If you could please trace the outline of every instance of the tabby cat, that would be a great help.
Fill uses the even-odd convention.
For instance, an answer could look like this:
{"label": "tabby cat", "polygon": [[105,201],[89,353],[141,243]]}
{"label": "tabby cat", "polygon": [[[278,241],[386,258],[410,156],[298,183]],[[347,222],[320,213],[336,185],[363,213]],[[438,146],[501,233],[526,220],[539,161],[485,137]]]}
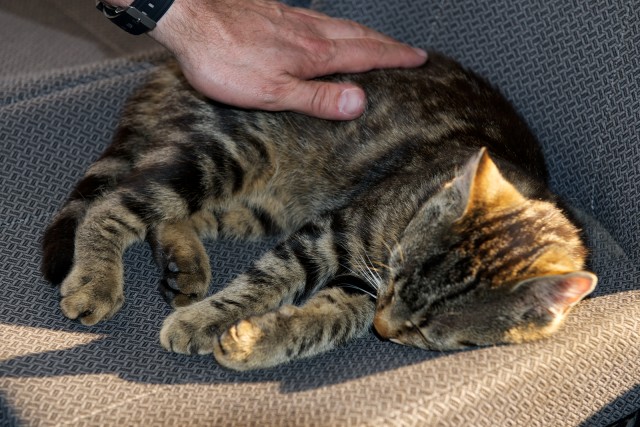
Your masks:
{"label": "tabby cat", "polygon": [[[427,65],[416,69],[374,71],[362,74],[327,77],[333,81],[353,81],[365,89],[369,101],[363,117],[351,122],[330,122],[297,114],[248,111],[219,104],[193,92],[173,62],[162,66],[128,102],[111,146],[87,172],[45,232],[43,272],[48,281],[59,283],[63,315],[89,326],[113,316],[123,304],[123,250],[132,243],[147,239],[163,275],[159,291],[176,309],[165,321],[159,337],[164,348],[181,353],[213,354],[220,364],[236,370],[263,368],[323,352],[367,332],[372,325],[381,337],[399,343],[439,351],[540,339],[556,331],[570,308],[593,290],[597,277],[583,270],[586,252],[578,229],[547,187],[544,160],[534,137],[507,101],[491,86],[450,59],[432,52]],[[201,237],[252,238],[281,235],[282,241],[215,295],[205,298],[212,276]]]}

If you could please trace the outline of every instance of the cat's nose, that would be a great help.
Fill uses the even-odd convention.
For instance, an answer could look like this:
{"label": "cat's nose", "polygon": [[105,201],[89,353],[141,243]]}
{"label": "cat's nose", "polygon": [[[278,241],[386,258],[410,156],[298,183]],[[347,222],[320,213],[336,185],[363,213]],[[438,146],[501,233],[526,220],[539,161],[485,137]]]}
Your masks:
{"label": "cat's nose", "polygon": [[391,339],[395,337],[396,331],[392,324],[389,322],[384,313],[384,311],[376,313],[373,323],[376,331],[379,336],[384,339]]}

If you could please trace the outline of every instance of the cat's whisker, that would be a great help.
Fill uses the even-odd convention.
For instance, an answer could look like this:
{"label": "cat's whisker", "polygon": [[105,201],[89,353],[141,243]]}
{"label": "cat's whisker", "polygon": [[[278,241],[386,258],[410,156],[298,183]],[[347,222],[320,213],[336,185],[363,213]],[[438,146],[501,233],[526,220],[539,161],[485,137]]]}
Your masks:
{"label": "cat's whisker", "polygon": [[[363,292],[371,296],[372,298],[377,299],[377,294],[378,288],[376,284],[372,284],[372,287],[376,290],[376,294],[373,293],[366,290],[367,289],[362,289],[355,286],[349,285],[346,286],[348,287],[356,288]],[[347,270],[352,274],[357,277],[359,277],[363,276],[362,272],[358,273],[353,270],[347,266],[343,264],[339,264],[340,266],[341,267]],[[370,282],[367,278],[367,283],[371,283]]]}
{"label": "cat's whisker", "polygon": [[353,259],[359,263],[353,267],[357,269],[357,272],[343,264],[339,265],[350,272],[355,276],[362,278],[377,291],[379,291],[383,284],[383,279],[373,265],[373,263],[367,253],[361,247],[357,247],[354,254],[353,248],[349,248],[341,242],[340,245],[347,251],[353,253]]}
{"label": "cat's whisker", "polygon": [[[383,282],[381,274],[379,273],[379,269],[374,267],[374,264],[380,265],[381,263],[378,261],[372,261],[367,253],[365,251],[365,255],[368,261],[367,267],[375,276],[380,284]],[[381,265],[384,269],[387,266]]]}
{"label": "cat's whisker", "polygon": [[364,258],[365,257],[369,258],[366,252],[364,256],[360,253],[360,261],[362,264],[361,270],[370,285],[371,285],[377,290],[379,290],[382,280],[379,275],[375,272],[369,267],[369,263],[366,262]]}
{"label": "cat's whisker", "polygon": [[339,264],[339,266],[345,269],[355,276],[359,276],[360,274],[355,271],[347,266],[343,264]]}
{"label": "cat's whisker", "polygon": [[401,264],[404,266],[405,262],[404,250],[403,249],[401,244],[399,243],[398,242],[397,247],[399,252]]}
{"label": "cat's whisker", "polygon": [[375,272],[376,274],[376,276],[380,277],[380,275],[378,274],[378,270],[375,266],[374,268],[374,264],[377,264],[377,261],[375,262],[370,259],[369,255],[365,252],[364,254],[366,258],[367,262],[367,267],[371,272]]}
{"label": "cat's whisker", "polygon": [[369,283],[377,289],[377,287],[372,283],[364,270],[360,268],[356,271],[343,264],[339,264],[339,265],[347,270],[352,274],[357,277],[363,277]]}
{"label": "cat's whisker", "polygon": [[363,277],[369,285],[373,286],[376,290],[378,289],[378,285],[371,273],[366,270],[367,269],[362,269],[361,272]]}

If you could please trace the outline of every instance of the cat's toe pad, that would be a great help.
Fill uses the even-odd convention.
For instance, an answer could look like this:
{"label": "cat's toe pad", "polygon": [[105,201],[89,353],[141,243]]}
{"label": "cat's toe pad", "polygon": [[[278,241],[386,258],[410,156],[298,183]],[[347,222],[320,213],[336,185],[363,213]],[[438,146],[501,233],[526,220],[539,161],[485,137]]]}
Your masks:
{"label": "cat's toe pad", "polygon": [[209,267],[208,258],[197,253],[185,252],[185,249],[181,252],[171,249],[165,254],[162,262],[164,263],[163,278],[160,283],[159,288],[160,292],[163,297],[172,307],[176,308],[188,305],[203,299],[208,289],[211,278],[210,265]]}

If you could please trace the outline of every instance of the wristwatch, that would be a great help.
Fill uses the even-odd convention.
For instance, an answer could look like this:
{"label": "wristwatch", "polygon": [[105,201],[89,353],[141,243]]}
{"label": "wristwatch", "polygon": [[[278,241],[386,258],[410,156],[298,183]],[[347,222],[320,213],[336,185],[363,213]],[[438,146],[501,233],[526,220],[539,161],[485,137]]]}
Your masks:
{"label": "wristwatch", "polygon": [[112,22],[131,34],[138,35],[145,33],[155,28],[156,24],[169,8],[174,0],[134,0],[130,7],[116,7],[104,1],[96,0],[96,8],[100,11]]}

